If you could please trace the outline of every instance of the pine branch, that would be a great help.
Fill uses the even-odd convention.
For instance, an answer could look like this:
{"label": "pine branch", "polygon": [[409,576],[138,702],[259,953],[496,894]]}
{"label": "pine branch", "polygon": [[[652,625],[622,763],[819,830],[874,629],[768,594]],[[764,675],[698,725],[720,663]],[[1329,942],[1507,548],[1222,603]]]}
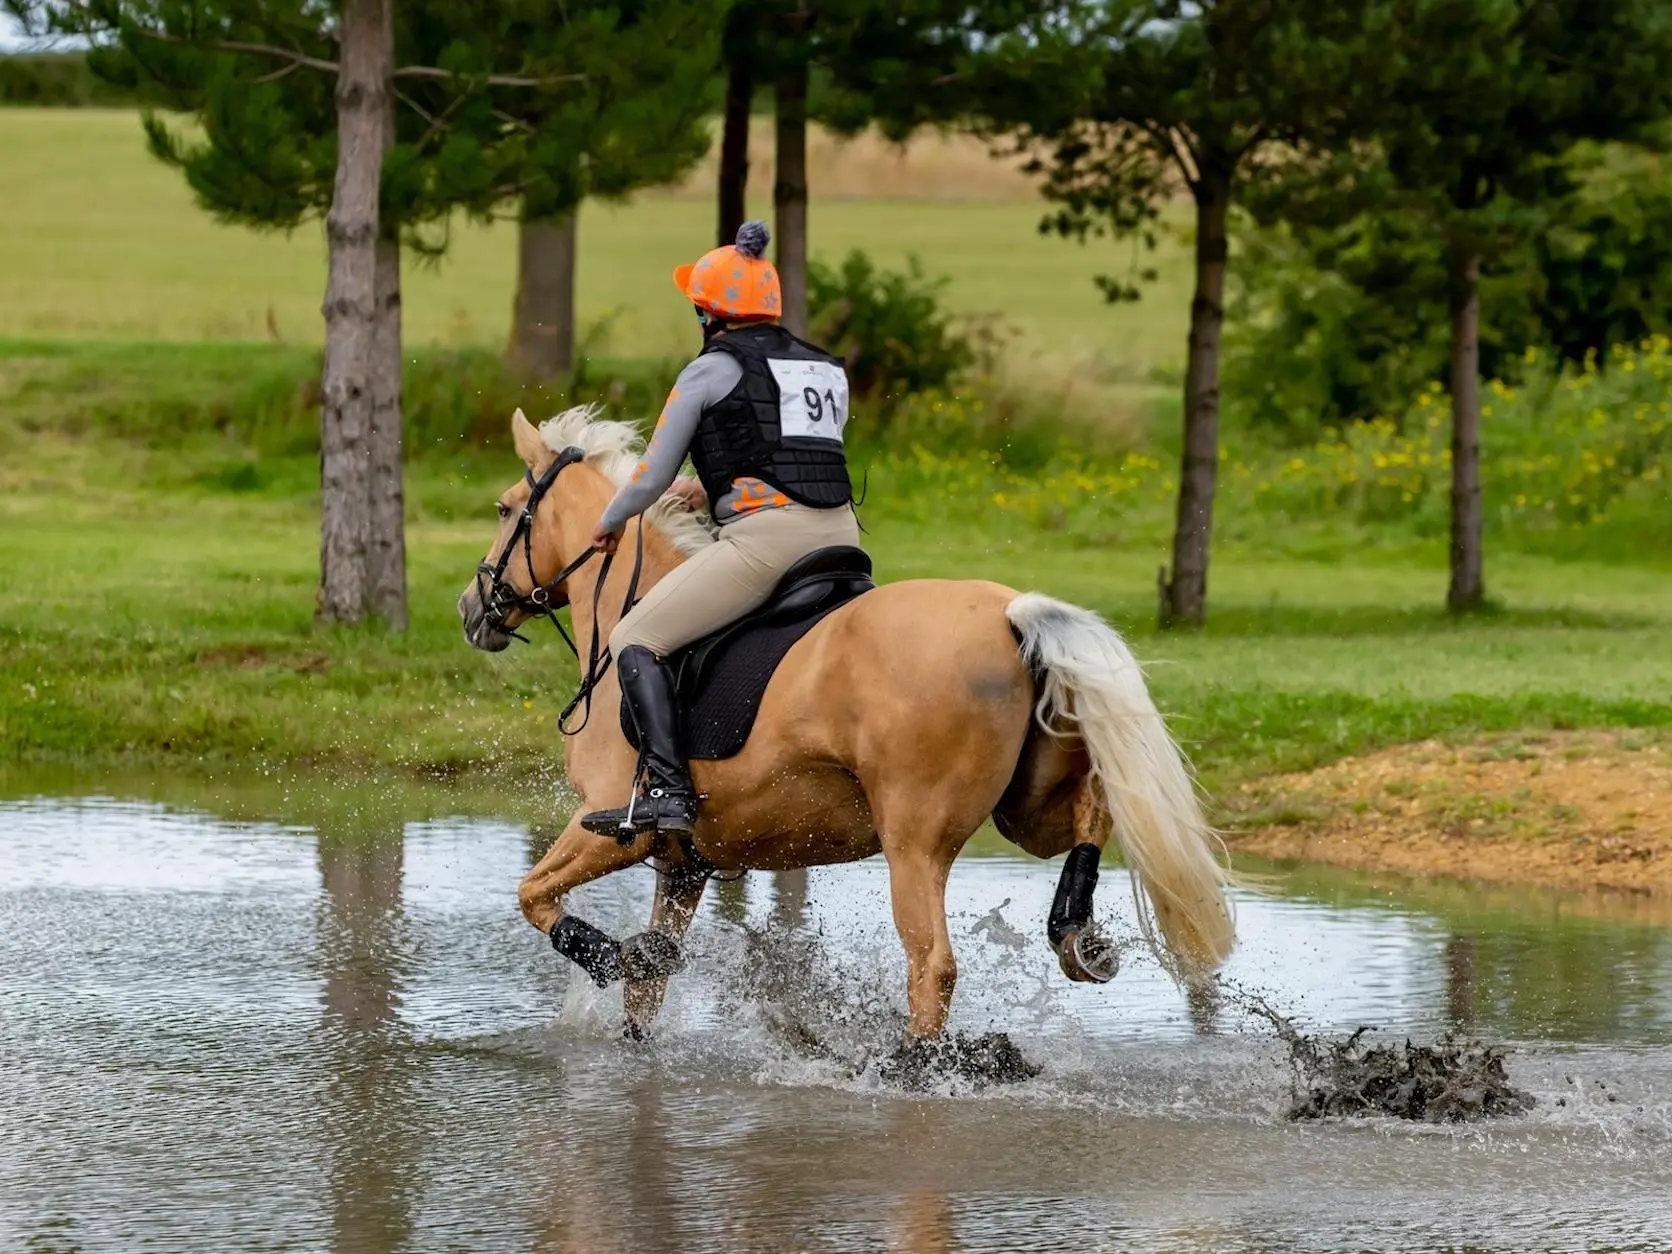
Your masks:
{"label": "pine branch", "polygon": [[[338,62],[311,56],[300,51],[257,42],[224,40],[196,41],[149,29],[139,32],[148,38],[160,42],[201,48],[211,52],[243,53],[281,58],[292,65],[335,74],[341,69]],[[536,89],[588,81],[585,74],[556,75],[538,78],[493,74],[477,76],[433,66],[401,66],[392,71],[393,78],[416,78],[476,81],[490,86]]]}
{"label": "pine branch", "polygon": [[302,68],[299,62],[291,61],[271,73],[261,76],[254,80],[257,84],[265,84],[280,80],[295,72],[298,68]]}
{"label": "pine branch", "polygon": [[289,61],[295,66],[333,73],[340,72],[339,63],[310,56],[299,51],[287,49],[272,45],[239,41],[196,41],[153,30],[142,30],[146,37],[161,42],[202,48],[209,51],[238,52],[277,57]]}
{"label": "pine branch", "polygon": [[490,86],[536,89],[560,85],[582,83],[588,81],[589,76],[582,73],[550,76],[537,78],[492,74],[480,77],[438,67],[420,66],[397,67],[393,72],[393,78],[406,77],[440,79],[461,79],[480,82]]}

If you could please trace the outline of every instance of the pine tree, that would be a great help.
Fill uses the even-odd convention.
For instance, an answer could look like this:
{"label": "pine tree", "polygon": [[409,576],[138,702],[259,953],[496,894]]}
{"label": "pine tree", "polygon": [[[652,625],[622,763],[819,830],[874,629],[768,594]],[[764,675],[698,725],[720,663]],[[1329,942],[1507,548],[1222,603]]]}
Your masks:
{"label": "pine tree", "polygon": [[202,203],[223,220],[284,231],[323,217],[329,249],[321,423],[321,621],[357,621],[373,613],[398,629],[406,622],[400,420],[400,247],[403,239],[433,252],[445,246],[446,225],[456,208],[485,215],[511,200],[556,205],[557,189],[593,179],[609,195],[627,187],[632,152],[666,151],[667,136],[637,147],[608,127],[602,178],[590,173],[594,144],[586,127],[601,115],[616,116],[642,85],[643,66],[712,65],[713,7],[696,0],[651,0],[613,5],[514,0],[483,9],[422,0],[344,0],[335,11],[294,0],[140,3],[129,0],[5,0],[27,23],[92,40],[95,70],[117,83],[144,84],[197,115],[204,138],[190,139],[153,113],[144,120],[153,152],[181,170]]}
{"label": "pine tree", "polygon": [[974,5],[943,0],[739,0],[731,9],[723,40],[726,99],[718,191],[718,239],[729,244],[745,212],[748,165],[748,109],[757,82],[773,86],[775,173],[773,192],[775,259],[783,290],[783,322],[795,335],[807,334],[808,181],[807,127],[814,114],[810,88],[817,75],[822,97],[818,119],[850,134],[876,122],[894,138],[903,138],[920,122],[948,116],[946,82],[953,60],[967,55],[969,42],[990,26],[996,13],[1007,30],[1016,12],[1039,6],[987,0]]}
{"label": "pine tree", "polygon": [[[510,97],[502,104],[501,119],[524,130],[527,144],[518,165],[520,195],[518,284],[513,313],[511,360],[535,378],[552,379],[569,373],[573,365],[577,214],[583,199],[621,200],[640,188],[673,182],[703,156],[708,149],[712,70],[722,14],[711,4],[679,0],[646,0],[630,5],[573,1],[565,6],[571,22],[587,25],[585,46],[571,46],[564,60],[589,65],[589,80],[584,91],[568,94],[561,109],[553,110],[536,97]],[[539,39],[539,32],[510,32],[511,39]],[[493,213],[496,205],[478,199],[478,212]]]}
{"label": "pine tree", "polygon": [[718,171],[716,247],[732,243],[747,214],[747,192],[750,130],[756,81],[756,62],[759,58],[756,4],[741,0],[729,8],[721,40],[724,87],[721,148]]}
{"label": "pine tree", "polygon": [[[960,106],[995,132],[1009,132],[1034,153],[1046,196],[1058,205],[1045,225],[1068,236],[1138,235],[1154,246],[1160,212],[1182,191],[1193,205],[1195,269],[1183,397],[1184,438],[1171,569],[1162,568],[1160,618],[1164,626],[1204,623],[1218,447],[1219,365],[1230,213],[1238,194],[1281,166],[1264,158],[1323,141],[1331,123],[1362,95],[1361,67],[1387,40],[1391,0],[1344,6],[1331,0],[1111,0],[1055,5],[1010,36],[973,47]],[[1110,300],[1136,299],[1140,289],[1133,279],[1104,277],[1097,282]]]}
{"label": "pine tree", "polygon": [[1460,614],[1485,605],[1480,377],[1481,266],[1541,232],[1574,184],[1565,155],[1577,140],[1664,142],[1664,123],[1672,109],[1672,12],[1656,0],[1397,0],[1389,41],[1372,64],[1378,87],[1361,95],[1361,107],[1340,117],[1336,159],[1278,187],[1275,210],[1300,220],[1343,219],[1357,212],[1399,213],[1427,223],[1450,276],[1451,511],[1448,609]]}

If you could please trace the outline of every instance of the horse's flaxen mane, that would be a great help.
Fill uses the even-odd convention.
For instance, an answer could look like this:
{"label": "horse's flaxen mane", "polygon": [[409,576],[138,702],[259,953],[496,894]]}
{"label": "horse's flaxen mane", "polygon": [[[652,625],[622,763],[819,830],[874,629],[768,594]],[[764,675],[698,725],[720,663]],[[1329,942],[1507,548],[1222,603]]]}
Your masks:
{"label": "horse's flaxen mane", "polygon": [[[632,423],[597,417],[603,407],[596,405],[580,405],[564,411],[540,424],[539,431],[546,446],[556,453],[573,446],[584,451],[585,460],[619,488],[627,482],[644,452],[644,439]],[[645,519],[669,538],[680,552],[688,553],[713,543],[715,538],[705,519],[663,498],[646,511]]]}

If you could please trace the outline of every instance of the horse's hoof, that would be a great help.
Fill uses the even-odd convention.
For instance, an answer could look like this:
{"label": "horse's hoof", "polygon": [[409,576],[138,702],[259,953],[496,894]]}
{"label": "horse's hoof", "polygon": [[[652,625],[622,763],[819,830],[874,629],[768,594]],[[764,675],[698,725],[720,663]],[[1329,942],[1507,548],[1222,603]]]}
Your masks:
{"label": "horse's hoof", "polygon": [[942,1072],[941,1038],[926,1038],[908,1034],[891,1053],[882,1059],[879,1068],[879,1075],[886,1084],[909,1091],[926,1089]]}
{"label": "horse's hoof", "polygon": [[909,1091],[921,1091],[951,1079],[973,1084],[978,1087],[1021,1082],[1039,1076],[1041,1068],[1028,1060],[1004,1033],[989,1033],[977,1038],[958,1031],[928,1038],[908,1035],[894,1051],[880,1062],[879,1073],[884,1082]]}
{"label": "horse's hoof", "polygon": [[628,979],[636,981],[667,977],[683,969],[684,961],[679,944],[665,932],[650,930],[628,938],[621,944],[621,960]]}
{"label": "horse's hoof", "polygon": [[1077,982],[1107,983],[1118,973],[1120,960],[1118,947],[1093,924],[1064,936],[1058,950],[1059,962],[1064,975]]}

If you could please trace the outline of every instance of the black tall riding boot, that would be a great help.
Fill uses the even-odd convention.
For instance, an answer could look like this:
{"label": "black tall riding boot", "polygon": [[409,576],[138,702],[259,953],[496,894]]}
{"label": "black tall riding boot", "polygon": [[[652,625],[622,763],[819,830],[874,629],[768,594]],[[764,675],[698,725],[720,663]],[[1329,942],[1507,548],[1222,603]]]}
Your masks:
{"label": "black tall riding boot", "polygon": [[646,648],[629,645],[617,660],[617,670],[626,706],[636,728],[646,767],[647,785],[631,806],[591,812],[580,820],[586,831],[615,836],[651,830],[691,832],[700,806],[690,775],[684,751],[680,714],[673,673]]}

